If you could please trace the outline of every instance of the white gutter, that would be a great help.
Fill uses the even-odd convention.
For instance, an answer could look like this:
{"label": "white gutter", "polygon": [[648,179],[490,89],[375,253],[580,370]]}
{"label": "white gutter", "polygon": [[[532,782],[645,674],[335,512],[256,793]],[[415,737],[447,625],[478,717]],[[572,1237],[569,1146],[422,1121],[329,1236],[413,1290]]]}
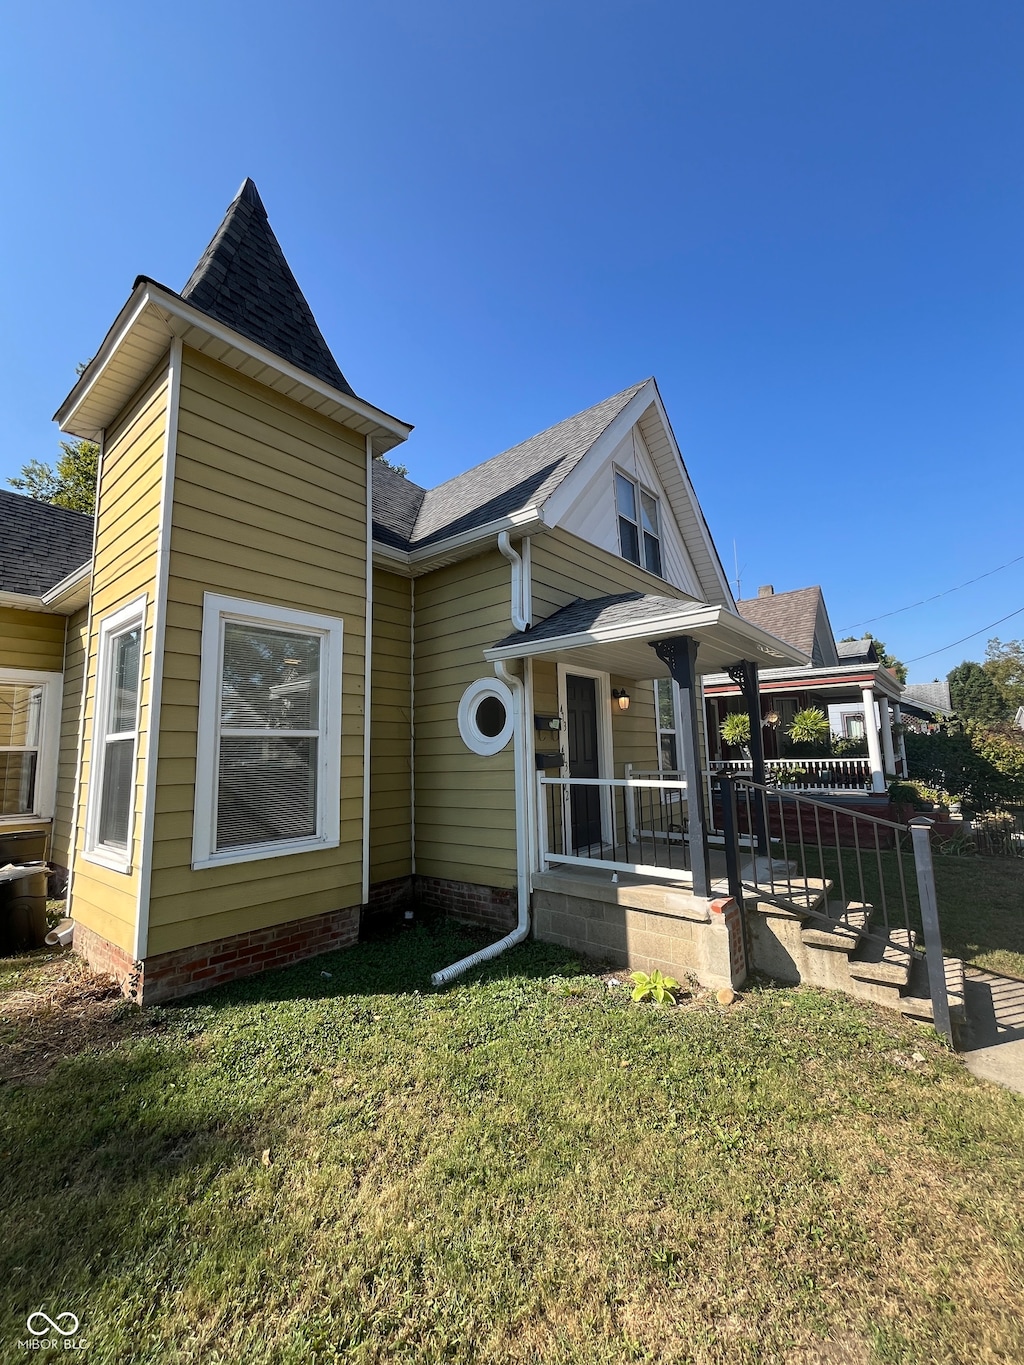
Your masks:
{"label": "white gutter", "polygon": [[37,596],[12,592],[0,591],[0,606],[41,612],[46,610],[46,605],[41,595]]}
{"label": "white gutter", "polygon": [[503,661],[495,661],[495,673],[512,689],[514,705],[514,731],[518,915],[516,927],[500,940],[462,959],[433,975],[431,979],[434,986],[444,986],[472,968],[496,957],[507,949],[520,943],[528,936],[530,925],[529,821],[526,797],[530,785],[526,771],[527,746],[524,684],[521,679],[509,671]]}
{"label": "white gutter", "polygon": [[[517,926],[498,941],[434,974],[431,982],[436,986],[444,986],[473,967],[494,958],[527,938],[530,928],[531,839],[533,810],[531,798],[533,787],[528,769],[529,759],[527,690],[522,679],[510,671],[503,659],[494,662],[495,673],[512,690],[514,710],[513,727],[516,823],[517,881]],[[515,630],[524,631],[529,628],[532,591],[523,559],[510,543],[508,531],[503,529],[498,536],[498,548],[512,566],[511,621]]]}

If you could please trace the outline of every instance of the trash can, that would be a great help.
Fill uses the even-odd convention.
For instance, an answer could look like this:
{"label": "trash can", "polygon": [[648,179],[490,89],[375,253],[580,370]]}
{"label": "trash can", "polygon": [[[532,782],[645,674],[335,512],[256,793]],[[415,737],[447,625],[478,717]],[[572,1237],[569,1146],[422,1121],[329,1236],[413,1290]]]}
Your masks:
{"label": "trash can", "polygon": [[43,946],[47,931],[46,911],[48,867],[44,864],[35,864],[27,874],[18,876],[16,880],[0,881],[0,952],[15,952]]}

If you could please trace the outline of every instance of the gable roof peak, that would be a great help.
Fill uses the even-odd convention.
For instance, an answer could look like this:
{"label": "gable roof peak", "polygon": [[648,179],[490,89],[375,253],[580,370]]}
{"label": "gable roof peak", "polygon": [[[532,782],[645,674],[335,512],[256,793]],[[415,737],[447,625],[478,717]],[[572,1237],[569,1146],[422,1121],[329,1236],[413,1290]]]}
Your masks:
{"label": "gable roof peak", "polygon": [[274,233],[255,183],[246,178],[180,295],[194,307],[346,395],[355,396],[328,347]]}

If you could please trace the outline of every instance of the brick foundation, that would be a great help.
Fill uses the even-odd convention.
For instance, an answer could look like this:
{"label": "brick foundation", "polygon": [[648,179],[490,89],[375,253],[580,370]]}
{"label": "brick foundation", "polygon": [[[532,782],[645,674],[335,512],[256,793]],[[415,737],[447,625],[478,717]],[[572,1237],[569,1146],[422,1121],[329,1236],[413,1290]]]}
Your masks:
{"label": "brick foundation", "polygon": [[416,880],[416,899],[423,907],[439,910],[458,921],[488,928],[503,934],[515,927],[518,917],[517,890],[492,887],[441,878],[418,876]]}
{"label": "brick foundation", "polygon": [[358,939],[360,907],[349,908],[255,930],[176,951],[151,956],[141,963],[133,962],[131,955],[81,924],[76,922],[73,947],[98,972],[114,976],[127,996],[141,1004],[153,1004],[205,990],[239,978],[290,965],[307,958],[352,945]]}
{"label": "brick foundation", "polygon": [[372,914],[388,915],[411,907],[414,896],[414,888],[412,875],[373,884],[369,889],[369,897],[365,910]]}

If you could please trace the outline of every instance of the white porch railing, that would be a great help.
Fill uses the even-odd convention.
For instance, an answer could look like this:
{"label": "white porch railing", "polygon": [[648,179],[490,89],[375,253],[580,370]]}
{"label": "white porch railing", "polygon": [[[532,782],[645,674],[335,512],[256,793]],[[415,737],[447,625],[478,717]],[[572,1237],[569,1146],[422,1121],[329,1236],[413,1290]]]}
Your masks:
{"label": "white porch railing", "polygon": [[542,870],[565,864],[658,876],[690,870],[685,785],[678,775],[662,775],[646,778],[628,776],[624,779],[572,778],[538,776],[539,851]]}
{"label": "white porch railing", "polygon": [[[805,790],[872,790],[872,773],[870,759],[865,756],[846,758],[811,758],[767,759],[764,763],[769,784]],[[710,774],[744,778],[750,778],[752,770],[750,760],[711,760]]]}

